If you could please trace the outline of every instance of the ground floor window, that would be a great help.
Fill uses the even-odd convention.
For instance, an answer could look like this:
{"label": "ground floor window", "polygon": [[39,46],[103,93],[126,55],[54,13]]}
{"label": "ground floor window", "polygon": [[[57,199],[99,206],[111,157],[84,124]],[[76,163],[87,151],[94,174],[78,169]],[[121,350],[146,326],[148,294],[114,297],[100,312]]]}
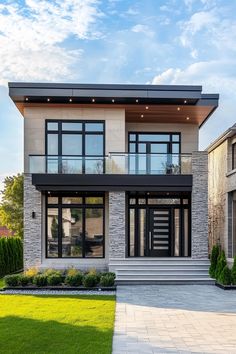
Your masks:
{"label": "ground floor window", "polygon": [[131,193],[127,195],[128,205],[128,256],[133,257],[147,256],[152,257],[186,257],[191,256],[191,197],[190,193]]}
{"label": "ground floor window", "polygon": [[90,257],[100,258],[104,257],[104,194],[92,193],[77,193],[62,193],[58,194],[54,193],[47,194],[46,199],[46,256],[49,258],[92,258]]}

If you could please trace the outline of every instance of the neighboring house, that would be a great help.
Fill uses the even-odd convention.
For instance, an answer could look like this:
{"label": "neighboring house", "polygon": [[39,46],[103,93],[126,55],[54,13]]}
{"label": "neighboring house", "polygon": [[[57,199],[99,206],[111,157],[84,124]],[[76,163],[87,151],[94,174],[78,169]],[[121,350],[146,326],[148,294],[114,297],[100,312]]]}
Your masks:
{"label": "neighboring house", "polygon": [[24,170],[25,174],[24,201],[25,210],[24,223],[24,255],[25,267],[62,268],[73,266],[83,269],[93,267],[115,271],[119,282],[142,281],[208,281],[208,197],[207,152],[198,152],[198,141],[199,129],[218,106],[218,94],[202,94],[202,86],[111,85],[74,84],[9,83],[9,94],[24,117]]}
{"label": "neighboring house", "polygon": [[8,229],[8,228],[4,226],[0,226],[0,237],[9,237],[14,235],[14,233]]}
{"label": "neighboring house", "polygon": [[232,263],[234,255],[236,257],[236,124],[223,134],[214,142],[208,147],[209,161],[209,242],[210,250],[213,244],[220,244],[225,251],[228,262]]}

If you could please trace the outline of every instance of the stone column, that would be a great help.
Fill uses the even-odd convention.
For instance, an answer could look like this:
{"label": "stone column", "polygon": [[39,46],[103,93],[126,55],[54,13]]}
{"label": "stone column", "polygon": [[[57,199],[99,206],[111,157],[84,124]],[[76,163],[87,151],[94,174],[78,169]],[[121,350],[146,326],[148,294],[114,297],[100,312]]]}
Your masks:
{"label": "stone column", "polygon": [[192,258],[197,259],[208,259],[208,153],[204,151],[205,152],[193,152],[192,157],[192,174],[193,178],[192,195]]}
{"label": "stone column", "polygon": [[[42,197],[40,192],[36,190],[35,186],[32,185],[32,179],[30,174],[25,174],[24,177],[24,268],[36,267],[40,266],[41,262],[42,239],[41,236],[42,212],[42,208],[41,201]],[[35,212],[35,218],[32,218],[32,212]]]}
{"label": "stone column", "polygon": [[125,192],[109,192],[109,259],[116,258],[125,258],[126,242],[126,236],[125,238],[126,230],[126,224],[125,226],[126,215]]}

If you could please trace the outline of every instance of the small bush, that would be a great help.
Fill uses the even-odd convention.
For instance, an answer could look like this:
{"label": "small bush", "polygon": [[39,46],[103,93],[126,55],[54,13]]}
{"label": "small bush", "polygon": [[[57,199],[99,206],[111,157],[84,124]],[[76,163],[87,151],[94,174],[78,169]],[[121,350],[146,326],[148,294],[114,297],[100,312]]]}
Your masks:
{"label": "small bush", "polygon": [[53,273],[55,274],[48,275],[47,278],[47,284],[51,286],[61,285],[63,281],[63,278],[61,274],[59,274]]}
{"label": "small bush", "polygon": [[73,276],[78,274],[76,273],[80,272],[76,269],[74,268],[69,268],[68,270],[67,268],[66,275],[67,276]]}
{"label": "small bush", "polygon": [[8,275],[4,277],[5,284],[10,287],[14,287],[19,285],[19,279],[20,275],[18,274],[14,274],[12,275]]}
{"label": "small bush", "polygon": [[20,274],[18,279],[19,285],[23,286],[27,286],[28,284],[32,282],[32,277],[30,277],[24,274],[21,275]]}
{"label": "small bush", "polygon": [[22,240],[18,237],[0,237],[0,277],[1,277],[14,272],[22,269],[23,267],[23,245]]}
{"label": "small bush", "polygon": [[217,259],[217,264],[215,273],[215,277],[218,281],[219,280],[221,273],[226,265],[227,265],[225,254],[226,253],[222,250],[219,255]]}
{"label": "small bush", "polygon": [[220,251],[220,249],[218,245],[214,245],[212,249],[211,255],[210,259],[211,263],[209,270],[209,275],[213,278],[217,277],[216,276],[216,271],[217,261]]}
{"label": "small bush", "polygon": [[231,271],[231,280],[233,285],[236,285],[236,257],[235,255],[233,265]]}
{"label": "small bush", "polygon": [[218,280],[221,284],[226,285],[230,285],[231,283],[231,271],[228,267],[227,264],[223,269],[220,275]]}
{"label": "small bush", "polygon": [[96,277],[97,281],[95,282],[99,283],[100,282],[101,274],[100,272],[97,272],[96,268],[91,268],[87,274],[92,275],[94,275]]}
{"label": "small bush", "polygon": [[32,278],[32,280],[34,276],[38,274],[39,274],[39,270],[35,267],[34,267],[27,269],[24,273],[25,275]]}
{"label": "small bush", "polygon": [[83,285],[87,288],[94,287],[98,284],[97,277],[95,274],[89,274],[89,273],[83,277]]}
{"label": "small bush", "polygon": [[109,274],[102,275],[100,281],[101,286],[109,287],[110,286],[114,286],[114,277],[113,275],[108,273]]}
{"label": "small bush", "polygon": [[113,277],[115,281],[116,275],[114,272],[105,272],[101,274],[103,275],[102,276],[108,275]]}
{"label": "small bush", "polygon": [[77,272],[74,272],[74,274],[68,275],[66,276],[65,281],[66,284],[72,286],[78,286],[82,285],[83,277],[83,276],[79,271],[75,271]]}
{"label": "small bush", "polygon": [[37,274],[39,275],[35,275],[33,279],[33,284],[34,284],[39,287],[44,286],[48,285],[47,284],[47,276],[43,274]]}

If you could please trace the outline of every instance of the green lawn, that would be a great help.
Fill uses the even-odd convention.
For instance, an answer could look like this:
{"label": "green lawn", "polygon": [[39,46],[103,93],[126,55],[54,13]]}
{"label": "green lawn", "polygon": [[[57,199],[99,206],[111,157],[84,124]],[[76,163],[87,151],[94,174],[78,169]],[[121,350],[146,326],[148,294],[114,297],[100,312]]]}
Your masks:
{"label": "green lawn", "polygon": [[115,296],[45,296],[17,295],[0,295],[0,353],[9,354],[9,353],[32,354],[36,353],[55,354],[80,353],[96,354],[99,353],[104,354],[111,353],[115,306]]}

